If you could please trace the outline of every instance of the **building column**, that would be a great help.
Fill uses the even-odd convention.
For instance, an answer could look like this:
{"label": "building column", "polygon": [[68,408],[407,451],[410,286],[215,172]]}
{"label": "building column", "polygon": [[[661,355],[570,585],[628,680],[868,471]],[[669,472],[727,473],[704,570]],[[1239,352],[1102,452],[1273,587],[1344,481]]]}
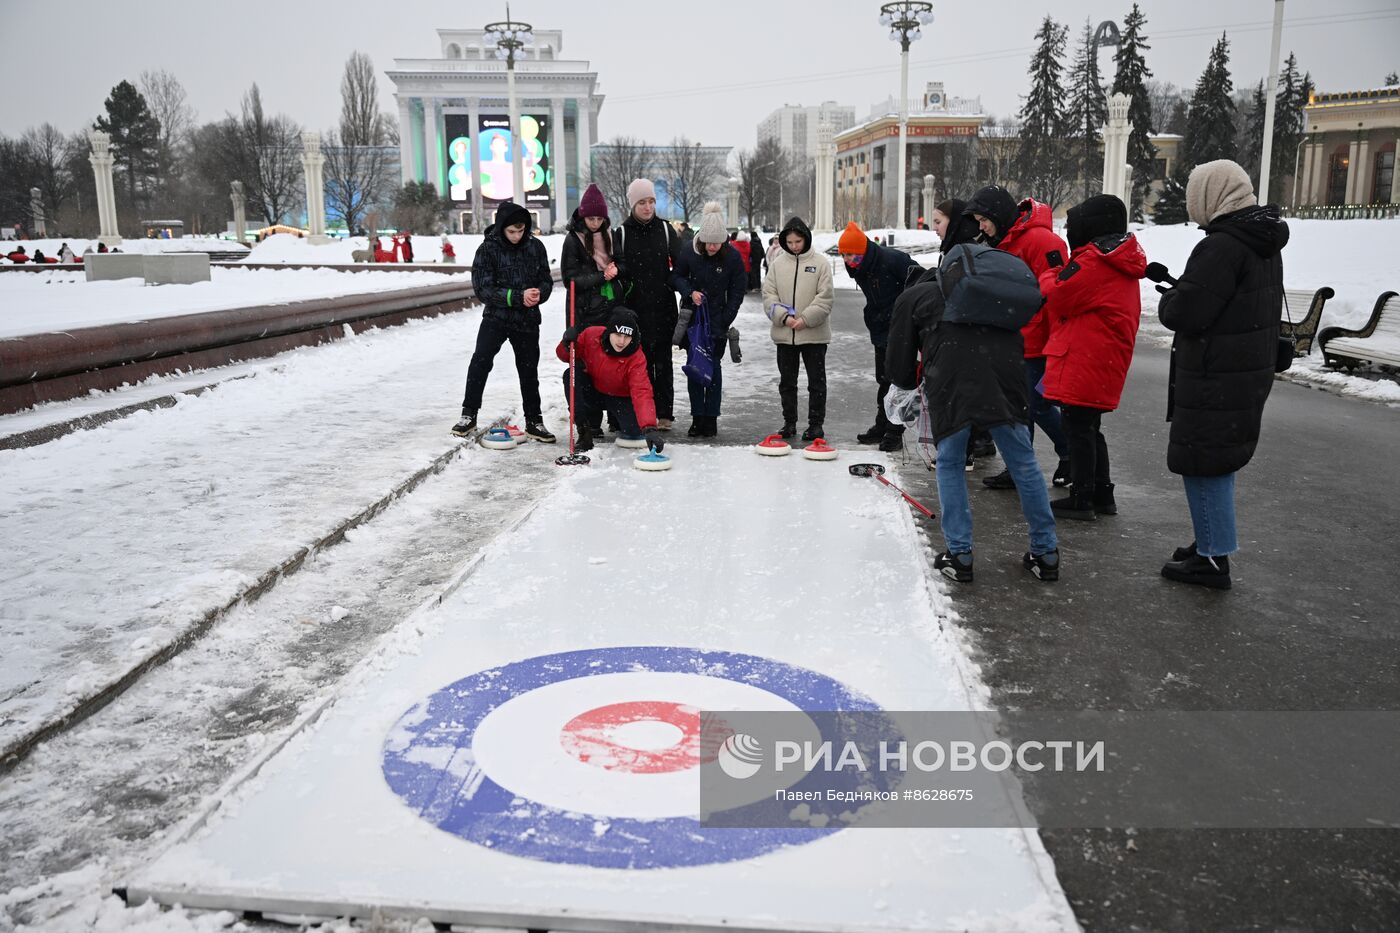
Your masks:
{"label": "building column", "polygon": [[411,100],[407,98],[398,98],[399,116],[401,184],[405,184],[413,180],[412,123],[412,113]]}
{"label": "building column", "polygon": [[1310,204],[1308,183],[1311,178],[1313,165],[1316,155],[1317,145],[1312,142],[1306,142],[1304,146],[1303,161],[1301,169],[1294,181],[1296,193],[1294,207]]}
{"label": "building column", "polygon": [[480,163],[481,154],[479,150],[480,130],[480,98],[472,97],[467,100],[469,122],[471,190],[472,220],[470,232],[476,233],[484,230],[486,224],[481,216],[484,208],[481,190]]}
{"label": "building column", "polygon": [[109,246],[120,244],[121,238],[117,231],[114,190],[112,178],[112,170],[114,158],[110,151],[110,134],[97,130],[89,130],[88,136],[91,147],[90,160],[94,171],[96,195],[98,203],[99,241]]}
{"label": "building column", "polygon": [[1354,138],[1350,144],[1347,174],[1344,197],[1344,203],[1349,204],[1356,203],[1355,193],[1357,188],[1358,166],[1358,152],[1360,141]]}
{"label": "building column", "polygon": [[[555,224],[566,222],[570,218],[567,195],[567,165],[564,124],[564,100],[554,96],[551,100],[551,124],[549,132],[550,148],[550,171],[553,176],[553,182],[555,206]],[[582,191],[577,195],[581,199]]]}
{"label": "building column", "polygon": [[441,101],[435,97],[424,101],[423,132],[423,143],[426,165],[426,180],[433,185],[440,197],[444,192],[440,168],[442,160],[439,125],[441,113]]}
{"label": "building column", "polygon": [[321,138],[318,132],[305,132],[301,135],[303,146],[302,161],[306,193],[306,206],[308,233],[308,242],[316,246],[329,241],[325,233],[323,166],[325,158],[321,151]]}
{"label": "building column", "polygon": [[578,173],[578,184],[580,188],[586,187],[591,178],[591,108],[588,98],[576,98],[578,114],[576,133],[578,148],[579,166]]}
{"label": "building column", "polygon": [[1392,171],[1392,177],[1390,201],[1393,204],[1400,204],[1400,174],[1396,174],[1400,171],[1400,136],[1397,136],[1395,143],[1395,150],[1394,161]]}
{"label": "building column", "polygon": [[1323,205],[1327,204],[1327,187],[1330,175],[1332,145],[1331,147],[1324,136],[1317,144],[1317,157],[1314,162],[1313,174],[1309,181],[1310,189],[1314,204]]}
{"label": "building column", "polygon": [[1369,149],[1369,138],[1360,138],[1354,165],[1356,179],[1353,203],[1369,204],[1374,195],[1373,188],[1373,170],[1370,164]]}

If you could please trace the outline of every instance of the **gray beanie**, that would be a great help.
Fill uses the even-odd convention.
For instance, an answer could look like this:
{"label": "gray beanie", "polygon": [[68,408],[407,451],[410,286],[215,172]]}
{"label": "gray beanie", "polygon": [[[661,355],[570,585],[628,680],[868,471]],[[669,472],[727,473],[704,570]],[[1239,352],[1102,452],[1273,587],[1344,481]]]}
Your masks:
{"label": "gray beanie", "polygon": [[700,242],[718,244],[726,243],[729,238],[727,229],[721,215],[721,205],[714,200],[706,203],[703,209],[702,218],[695,239]]}
{"label": "gray beanie", "polygon": [[1186,188],[1186,199],[1189,219],[1199,226],[1205,226],[1219,216],[1253,206],[1258,204],[1250,178],[1240,165],[1230,160],[1216,160],[1196,166],[1190,174]]}

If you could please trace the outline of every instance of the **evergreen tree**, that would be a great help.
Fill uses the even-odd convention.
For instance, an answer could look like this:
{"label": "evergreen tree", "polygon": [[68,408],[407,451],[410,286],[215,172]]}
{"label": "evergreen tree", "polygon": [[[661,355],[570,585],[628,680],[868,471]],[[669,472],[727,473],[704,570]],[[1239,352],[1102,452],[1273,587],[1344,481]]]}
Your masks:
{"label": "evergreen tree", "polygon": [[1101,188],[1103,161],[1099,149],[1102,127],[1108,120],[1106,96],[1099,71],[1092,24],[1086,19],[1079,47],[1068,77],[1069,103],[1066,119],[1066,137],[1077,142],[1077,169],[1083,181],[1083,195],[1086,199]]}
{"label": "evergreen tree", "polygon": [[149,202],[149,188],[158,164],[160,128],[157,120],[151,113],[143,96],[130,82],[124,80],[113,88],[104,105],[107,116],[96,118],[95,127],[110,134],[114,163],[125,175],[129,200],[134,206],[138,201],[138,192]]}
{"label": "evergreen tree", "polygon": [[1384,86],[1388,87],[1393,86],[1400,85],[1400,72],[1392,71],[1384,78]]}
{"label": "evergreen tree", "polygon": [[[1183,147],[1186,153],[1186,160],[1192,167],[1210,161],[1221,159],[1236,160],[1238,153],[1235,136],[1237,115],[1229,69],[1228,38],[1223,34],[1213,48],[1206,68],[1197,83],[1190,103],[1188,131]],[[1260,108],[1260,136],[1262,137],[1262,108]]]}
{"label": "evergreen tree", "polygon": [[[1261,167],[1263,141],[1267,99],[1263,80],[1260,80],[1250,94],[1243,120],[1237,122],[1242,127],[1235,141],[1239,156],[1238,161],[1251,178],[1257,178]],[[1275,127],[1279,122],[1280,115],[1276,112]]]}
{"label": "evergreen tree", "polygon": [[410,230],[416,234],[434,235],[442,231],[444,226],[443,219],[453,206],[449,199],[439,197],[435,186],[430,182],[409,181],[395,192],[391,217],[395,227],[400,230]]}
{"label": "evergreen tree", "polygon": [[1174,102],[1170,117],[1163,131],[1164,132],[1185,137],[1189,121],[1189,105],[1184,98]]}
{"label": "evergreen tree", "polygon": [[1147,68],[1143,52],[1151,48],[1146,43],[1142,30],[1147,19],[1135,2],[1129,14],[1125,19],[1119,47],[1115,55],[1117,69],[1112,89],[1114,93],[1125,93],[1131,98],[1129,109],[1130,134],[1128,142],[1127,159],[1133,170],[1132,202],[1129,206],[1130,216],[1136,220],[1142,220],[1142,207],[1151,182],[1156,151],[1149,138],[1153,130],[1151,119],[1151,107],[1146,83],[1153,73]]}
{"label": "evergreen tree", "polygon": [[1074,173],[1067,144],[1064,120],[1059,108],[1063,67],[1060,61],[1067,38],[1067,28],[1056,23],[1047,14],[1036,34],[1039,43],[1030,63],[1031,88],[1020,109],[1021,131],[1017,167],[1018,179],[1026,189],[1025,193],[1053,207],[1069,194]]}
{"label": "evergreen tree", "polygon": [[1290,52],[1280,76],[1276,97],[1276,111],[1272,157],[1270,191],[1265,199],[1266,203],[1281,203],[1284,199],[1284,181],[1294,175],[1298,159],[1298,149],[1305,135],[1305,109],[1312,92],[1310,75],[1299,75],[1295,53]]}
{"label": "evergreen tree", "polygon": [[1157,225],[1178,224],[1187,222],[1188,218],[1185,194],[1185,189],[1190,170],[1184,167],[1184,163],[1178,161],[1172,173],[1165,180],[1163,188],[1154,206],[1153,219]]}

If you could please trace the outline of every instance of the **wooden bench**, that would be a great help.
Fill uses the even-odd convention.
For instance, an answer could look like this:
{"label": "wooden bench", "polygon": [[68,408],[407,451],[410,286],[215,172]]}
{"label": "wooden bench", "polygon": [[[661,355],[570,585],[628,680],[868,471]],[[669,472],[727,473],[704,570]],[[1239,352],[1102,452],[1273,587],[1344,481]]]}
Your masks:
{"label": "wooden bench", "polygon": [[1295,356],[1305,356],[1310,353],[1320,320],[1325,302],[1335,296],[1331,287],[1323,287],[1314,291],[1306,289],[1284,289],[1285,301],[1281,316],[1281,335],[1295,337]]}
{"label": "wooden bench", "polygon": [[1332,367],[1341,366],[1352,369],[1364,362],[1400,367],[1400,294],[1388,290],[1380,295],[1365,326],[1356,330],[1337,327],[1324,328],[1318,335],[1318,341],[1323,353],[1325,365]]}

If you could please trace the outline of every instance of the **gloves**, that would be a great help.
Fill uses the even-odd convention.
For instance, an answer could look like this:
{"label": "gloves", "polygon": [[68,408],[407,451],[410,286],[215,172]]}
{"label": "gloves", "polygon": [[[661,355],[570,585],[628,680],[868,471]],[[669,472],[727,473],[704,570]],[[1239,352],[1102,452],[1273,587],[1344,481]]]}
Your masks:
{"label": "gloves", "polygon": [[672,344],[676,346],[681,346],[693,314],[693,309],[689,308],[682,308],[679,312],[677,324],[673,333]]}
{"label": "gloves", "polygon": [[775,301],[768,309],[768,316],[773,323],[782,324],[789,317],[795,316],[795,308]]}
{"label": "gloves", "polygon": [[659,454],[664,449],[665,443],[656,428],[645,430],[644,435],[650,448],[655,452]]}
{"label": "gloves", "polygon": [[740,334],[736,327],[731,327],[728,331],[727,338],[728,336],[730,354],[732,361],[736,364],[740,363],[742,358],[742,354],[739,342]]}
{"label": "gloves", "polygon": [[578,337],[579,331],[579,327],[568,327],[563,334],[563,343],[567,345],[575,343]]}

